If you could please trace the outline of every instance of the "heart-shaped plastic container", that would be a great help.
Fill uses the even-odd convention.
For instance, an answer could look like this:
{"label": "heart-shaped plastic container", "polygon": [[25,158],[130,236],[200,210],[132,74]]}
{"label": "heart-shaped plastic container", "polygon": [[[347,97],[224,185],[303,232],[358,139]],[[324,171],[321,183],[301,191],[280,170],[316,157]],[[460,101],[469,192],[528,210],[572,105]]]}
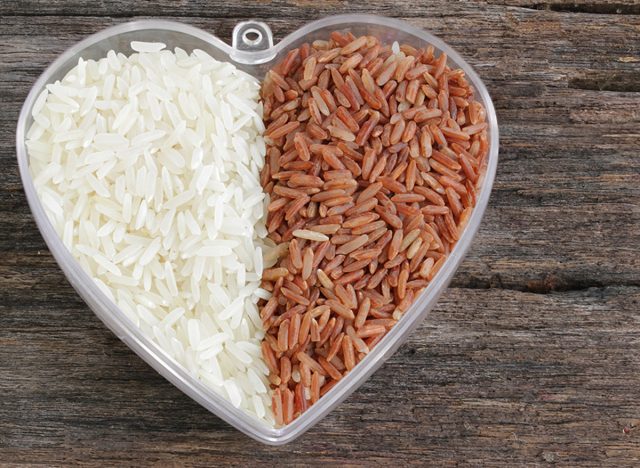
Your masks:
{"label": "heart-shaped plastic container", "polygon": [[[403,21],[371,15],[340,15],[326,18],[307,24],[275,45],[268,25],[258,21],[242,22],[234,28],[232,47],[203,30],[176,22],[149,20],[129,22],[106,29],[87,38],[66,51],[48,67],[33,86],[22,108],[17,127],[16,144],[20,172],[27,198],[37,224],[50,250],[71,284],[99,318],[129,347],[169,381],[204,407],[254,439],[272,445],[281,445],[293,440],[319,421],[356,389],[401,345],[426,316],[450,281],[468,249],[477,231],[488,202],[496,170],[498,157],[498,128],[494,107],[485,86],[470,66],[450,47],[438,38]],[[47,84],[62,78],[77,62],[79,57],[97,59],[105,56],[109,50],[131,54],[130,41],[162,41],[171,49],[177,46],[189,52],[195,48],[202,49],[218,60],[230,62],[259,79],[290,50],[305,42],[327,38],[333,30],[350,31],[357,35],[373,35],[388,43],[395,41],[420,47],[429,44],[448,55],[450,66],[463,69],[486,110],[490,144],[487,166],[475,209],[455,248],[440,271],[399,322],[370,353],[352,371],[305,413],[283,428],[273,428],[238,409],[192,376],[138,329],[100,290],[67,250],[51,225],[36,192],[30,171],[25,135],[32,123],[31,111],[36,99]]]}

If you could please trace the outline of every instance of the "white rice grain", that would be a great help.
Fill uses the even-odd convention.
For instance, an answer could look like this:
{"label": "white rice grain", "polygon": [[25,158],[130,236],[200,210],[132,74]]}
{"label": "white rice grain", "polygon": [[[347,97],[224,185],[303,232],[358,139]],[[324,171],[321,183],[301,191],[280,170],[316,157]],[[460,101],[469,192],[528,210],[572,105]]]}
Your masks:
{"label": "white rice grain", "polygon": [[100,60],[81,60],[61,81],[49,84],[34,102],[27,142],[34,182],[45,210],[65,245],[106,296],[146,334],[192,374],[236,406],[272,426],[267,368],[259,347],[264,334],[256,302],[269,298],[269,292],[259,287],[264,264],[263,254],[272,250],[267,244],[264,220],[268,201],[260,188],[259,174],[264,163],[265,149],[258,81],[229,64],[218,62],[203,51],[166,50],[166,44],[134,41],[130,57],[111,51]]}
{"label": "white rice grain", "polygon": [[134,51],[151,53],[152,52],[158,52],[166,48],[166,46],[164,43],[156,42],[151,42],[131,41],[131,47]]}

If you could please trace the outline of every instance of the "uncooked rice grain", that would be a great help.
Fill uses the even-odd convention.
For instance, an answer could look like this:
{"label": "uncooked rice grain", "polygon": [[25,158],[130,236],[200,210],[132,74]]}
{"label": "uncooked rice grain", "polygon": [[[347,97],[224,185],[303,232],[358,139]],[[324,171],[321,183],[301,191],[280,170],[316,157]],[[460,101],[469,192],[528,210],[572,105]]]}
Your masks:
{"label": "uncooked rice grain", "polygon": [[[99,61],[81,59],[62,80],[48,85],[36,100],[32,113],[34,121],[26,137],[34,183],[46,213],[65,245],[99,287],[142,332],[203,383],[235,405],[270,425],[274,424],[268,378],[270,363],[262,358],[261,343],[264,333],[256,301],[269,298],[270,292],[260,288],[261,274],[272,266],[281,252],[266,237],[265,215],[269,199],[261,191],[259,174],[264,165],[265,145],[261,135],[264,130],[258,82],[230,64],[218,62],[202,51],[164,50],[165,44],[133,41],[131,56],[111,51]],[[296,124],[284,128],[289,132]]]}

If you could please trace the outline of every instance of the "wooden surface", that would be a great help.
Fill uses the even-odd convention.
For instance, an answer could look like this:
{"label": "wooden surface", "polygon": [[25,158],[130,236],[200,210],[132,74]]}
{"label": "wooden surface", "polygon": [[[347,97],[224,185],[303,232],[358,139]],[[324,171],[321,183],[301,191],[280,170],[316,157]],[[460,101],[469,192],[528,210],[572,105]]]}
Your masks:
{"label": "wooden surface", "polygon": [[[475,2],[421,1],[349,3],[301,0],[297,2],[163,1],[156,2],[23,0],[0,2],[0,291],[0,463],[124,465],[268,465],[311,464],[533,466],[640,466],[640,5],[639,1],[537,1],[515,0]],[[500,162],[495,187],[480,233],[451,286],[427,320],[390,361],[340,407],[292,445],[272,449],[252,441],[201,408],[156,374],[103,326],[72,290],[47,250],[31,216],[19,180],[14,146],[15,126],[21,104],[37,76],[61,51],[92,32],[133,18],[156,16],[177,19],[207,29],[227,40],[236,21],[252,17],[267,21],[278,39],[314,18],[341,12],[365,11],[403,18],[440,36],[467,58],[485,81],[497,107],[501,136]]]}

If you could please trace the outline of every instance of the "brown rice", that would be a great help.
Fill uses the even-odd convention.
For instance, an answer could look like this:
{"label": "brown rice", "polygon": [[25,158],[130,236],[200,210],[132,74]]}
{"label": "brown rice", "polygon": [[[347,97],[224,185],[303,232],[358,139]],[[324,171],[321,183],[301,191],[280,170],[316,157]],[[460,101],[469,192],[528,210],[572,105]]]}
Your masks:
{"label": "brown rice", "polygon": [[330,390],[343,376],[357,365],[405,313],[415,298],[441,268],[464,228],[475,202],[476,185],[485,167],[488,145],[485,112],[461,71],[448,68],[446,54],[436,55],[432,46],[421,49],[401,44],[397,53],[374,37],[333,32],[328,40],[305,44],[289,52],[281,63],[267,73],[262,90],[268,150],[261,181],[270,198],[267,226],[271,238],[280,245],[277,265],[263,272],[263,287],[273,295],[261,304],[261,316],[267,332],[262,348],[273,388],[273,409],[278,425],[288,424]]}

